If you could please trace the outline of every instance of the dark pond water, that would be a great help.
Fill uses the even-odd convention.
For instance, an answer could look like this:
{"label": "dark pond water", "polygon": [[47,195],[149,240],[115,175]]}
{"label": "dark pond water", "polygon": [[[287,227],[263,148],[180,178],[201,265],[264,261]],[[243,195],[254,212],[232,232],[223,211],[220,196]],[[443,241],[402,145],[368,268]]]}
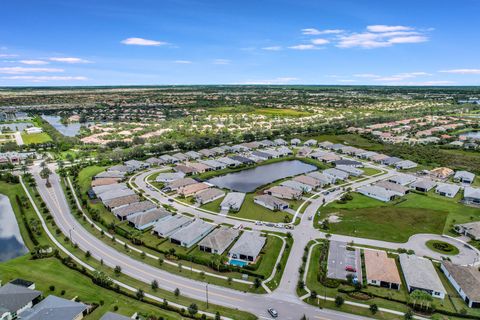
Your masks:
{"label": "dark pond water", "polygon": [[50,124],[58,131],[65,136],[72,137],[73,137],[79,134],[81,126],[91,124],[91,123],[82,124],[78,123],[73,123],[63,124],[61,121],[61,117],[59,116],[42,115],[42,118],[48,122]]}
{"label": "dark pond water", "polygon": [[9,260],[19,256],[23,255],[28,252],[28,251],[23,242],[17,222],[14,214],[13,209],[10,203],[9,198],[4,195],[0,194],[0,262]]}
{"label": "dark pond water", "polygon": [[279,162],[261,166],[213,178],[207,181],[219,187],[241,192],[251,192],[259,187],[284,178],[297,175],[316,170],[315,166],[296,160]]}

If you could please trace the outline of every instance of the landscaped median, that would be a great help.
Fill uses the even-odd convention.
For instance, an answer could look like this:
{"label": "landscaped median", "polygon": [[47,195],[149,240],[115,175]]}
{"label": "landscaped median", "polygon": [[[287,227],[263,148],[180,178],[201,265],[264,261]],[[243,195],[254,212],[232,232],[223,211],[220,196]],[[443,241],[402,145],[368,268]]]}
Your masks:
{"label": "landscaped median", "polygon": [[367,285],[367,278],[365,270],[365,263],[364,250],[376,251],[380,249],[362,249],[361,260],[363,279],[358,279],[358,283],[347,279],[342,280],[329,278],[328,261],[330,240],[320,240],[310,241],[305,250],[303,270],[297,292],[307,303],[324,308],[328,308],[378,319],[404,319],[404,313],[410,313],[412,309],[417,309],[422,316],[430,316],[437,319],[460,317],[461,318],[480,319],[480,310],[467,308],[463,301],[441,271],[438,263],[434,263],[436,271],[444,287],[447,291],[447,296],[443,299],[434,298],[429,305],[430,311],[426,312],[425,308],[420,306],[419,302],[413,300],[412,295],[408,293],[404,276],[398,260],[398,254],[391,252],[386,253],[388,257],[395,259],[395,264],[402,282],[399,290],[385,288],[380,286]]}
{"label": "landscaped median", "polygon": [[[60,257],[64,265],[90,278],[96,283],[110,290],[120,293],[129,298],[139,300],[156,308],[164,309],[178,312],[184,317],[193,316],[187,312],[187,307],[194,303],[198,309],[208,312],[213,317],[217,310],[223,316],[234,319],[252,319],[256,318],[248,313],[230,309],[210,304],[208,309],[205,302],[193,300],[189,298],[183,297],[181,293],[177,295],[173,292],[169,292],[131,278],[123,274],[104,265],[102,261],[98,261],[94,259],[87,253],[81,251],[76,245],[71,243],[70,239],[62,234],[56,226],[54,221],[48,211],[43,210],[43,213],[37,212],[43,219],[49,222],[45,224],[48,229],[52,241],[56,241],[61,252]],[[31,193],[35,195],[31,198],[37,207],[46,208],[43,204],[42,200],[36,192],[34,188],[29,188]],[[99,281],[99,272],[104,275],[101,279],[110,279],[114,282],[108,282]],[[70,253],[70,258],[63,255],[65,253]],[[201,316],[198,312],[194,317],[199,317]],[[181,306],[184,306],[183,311]]]}

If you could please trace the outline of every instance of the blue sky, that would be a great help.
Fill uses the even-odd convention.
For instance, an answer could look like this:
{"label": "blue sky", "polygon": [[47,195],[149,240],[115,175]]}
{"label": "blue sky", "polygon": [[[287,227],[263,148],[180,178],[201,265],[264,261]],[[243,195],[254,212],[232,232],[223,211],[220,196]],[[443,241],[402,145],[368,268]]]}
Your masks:
{"label": "blue sky", "polygon": [[288,0],[267,1],[109,0],[71,0],[19,0],[2,2],[2,13],[0,17],[0,86],[35,85],[127,85],[196,84],[332,84],[353,85],[368,84],[379,85],[480,85],[480,18],[480,0],[444,1],[342,1],[318,1]]}

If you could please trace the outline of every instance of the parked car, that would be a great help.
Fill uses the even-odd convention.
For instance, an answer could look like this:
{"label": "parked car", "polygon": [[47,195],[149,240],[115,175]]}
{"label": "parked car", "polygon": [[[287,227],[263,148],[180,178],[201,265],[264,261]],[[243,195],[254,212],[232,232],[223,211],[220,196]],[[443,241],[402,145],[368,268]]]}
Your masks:
{"label": "parked car", "polygon": [[170,202],[174,202],[174,199],[170,198],[168,198],[169,203]]}
{"label": "parked car", "polygon": [[260,226],[264,224],[260,221],[256,221],[255,223],[256,225],[260,225]]}
{"label": "parked car", "polygon": [[278,313],[275,309],[271,308],[270,309],[269,307],[268,312],[273,318],[277,318],[278,317]]}
{"label": "parked car", "polygon": [[345,269],[346,271],[351,272],[356,272],[356,268],[352,266],[348,265],[345,267]]}
{"label": "parked car", "polygon": [[280,223],[277,223],[275,226],[275,227],[283,229],[284,227],[284,225]]}

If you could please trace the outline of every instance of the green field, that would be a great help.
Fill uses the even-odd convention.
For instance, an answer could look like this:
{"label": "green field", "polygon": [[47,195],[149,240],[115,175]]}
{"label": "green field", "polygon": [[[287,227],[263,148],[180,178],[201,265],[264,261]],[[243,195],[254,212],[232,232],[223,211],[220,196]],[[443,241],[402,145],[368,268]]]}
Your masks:
{"label": "green field", "polygon": [[[112,291],[97,286],[92,283],[91,279],[65,266],[55,258],[50,258],[38,260],[30,260],[28,255],[0,264],[0,279],[5,283],[13,279],[18,278],[27,279],[36,282],[36,289],[42,291],[45,296],[52,294],[68,299],[72,299],[77,296],[82,302],[99,304],[99,307],[92,313],[83,319],[94,320],[101,318],[103,314],[109,311],[113,311],[114,306],[119,307],[117,312],[129,317],[136,312],[158,316],[162,316],[171,319],[183,319],[179,314],[172,312],[168,312],[150,305],[118,294]],[[56,288],[53,292],[48,289],[52,285]],[[65,295],[60,294],[65,289]]]}
{"label": "green field", "polygon": [[24,144],[28,145],[31,144],[39,144],[48,142],[52,141],[51,137],[45,132],[40,133],[28,134],[23,133],[21,134]]}
{"label": "green field", "polygon": [[254,203],[253,198],[257,195],[252,193],[247,193],[245,199],[245,200],[239,212],[233,213],[229,213],[230,216],[236,217],[254,220],[273,222],[283,222],[286,215],[291,216],[290,214],[280,211],[275,212]]}
{"label": "green field", "polygon": [[213,114],[235,114],[244,113],[254,115],[262,115],[274,117],[302,117],[311,115],[310,112],[293,109],[287,108],[258,108],[247,106],[238,106],[230,107],[226,106],[224,107],[218,107],[209,109],[209,112]]}
{"label": "green field", "polygon": [[411,235],[419,233],[426,233],[441,234],[449,231],[453,222],[470,221],[470,217],[475,220],[480,220],[480,213],[477,209],[466,207],[453,201],[437,198],[427,195],[412,193],[398,200],[389,203],[385,203],[359,194],[353,193],[353,200],[343,204],[333,203],[320,210],[320,219],[326,218],[330,214],[334,214],[340,217],[341,222],[329,224],[329,232],[388,241],[405,242]]}

